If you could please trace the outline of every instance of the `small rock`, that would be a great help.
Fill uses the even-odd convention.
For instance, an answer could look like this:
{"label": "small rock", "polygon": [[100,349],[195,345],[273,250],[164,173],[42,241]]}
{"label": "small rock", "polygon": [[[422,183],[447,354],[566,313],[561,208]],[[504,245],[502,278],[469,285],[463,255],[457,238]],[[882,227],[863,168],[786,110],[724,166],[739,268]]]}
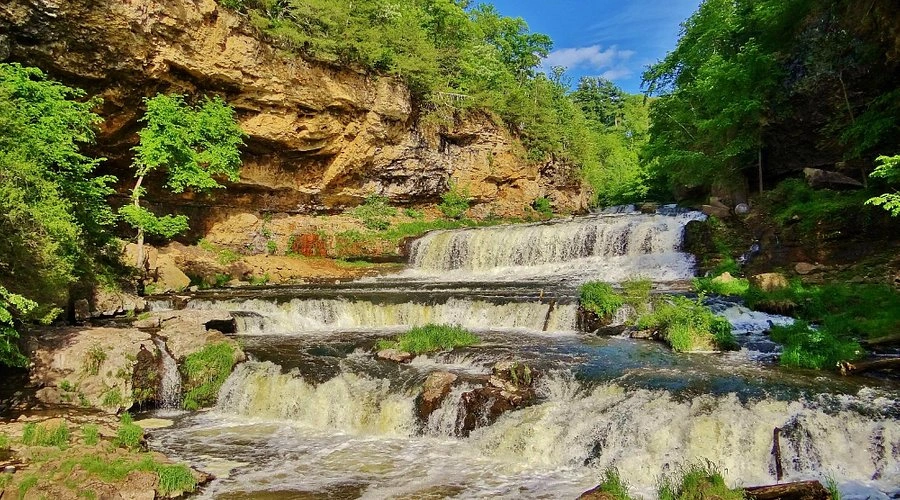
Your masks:
{"label": "small rock", "polygon": [[598,485],[598,486],[590,490],[586,491],[579,496],[577,500],[614,500],[617,498],[615,496],[607,492],[602,490],[602,486]]}
{"label": "small rock", "polygon": [[429,417],[442,403],[445,397],[449,394],[452,385],[459,377],[451,372],[441,371],[429,374],[424,383],[421,395],[417,399],[417,411],[421,422],[427,422]]}
{"label": "small rock", "polygon": [[735,206],[734,210],[735,214],[740,215],[745,215],[749,213],[750,211],[750,207],[748,204],[744,203],[739,203],[739,204]]}
{"label": "small rock", "polygon": [[795,264],[794,268],[797,273],[801,275],[807,275],[824,270],[826,267],[820,265],[803,262]]}
{"label": "small rock", "polygon": [[782,273],[763,273],[755,275],[750,278],[750,283],[760,289],[766,292],[771,292],[775,290],[786,288],[789,286],[789,281]]}
{"label": "small rock", "polygon": [[640,212],[646,214],[655,214],[659,208],[659,203],[642,203],[637,207]]}
{"label": "small rock", "polygon": [[410,353],[391,348],[392,349],[385,349],[381,350],[376,353],[376,357],[380,359],[385,360],[401,363],[410,363],[415,356]]}

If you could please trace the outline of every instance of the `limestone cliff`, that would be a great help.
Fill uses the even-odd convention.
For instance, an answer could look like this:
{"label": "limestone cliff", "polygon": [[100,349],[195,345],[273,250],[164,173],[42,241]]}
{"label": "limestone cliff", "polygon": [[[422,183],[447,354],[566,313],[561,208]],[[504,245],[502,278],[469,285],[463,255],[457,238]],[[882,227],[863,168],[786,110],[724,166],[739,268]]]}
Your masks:
{"label": "limestone cliff", "polygon": [[209,0],[6,0],[0,7],[0,59],[38,66],[60,80],[102,96],[104,123],[97,152],[109,158],[104,167],[124,179],[120,189],[127,189],[129,148],[135,144],[142,98],[159,92],[218,93],[236,108],[247,135],[244,167],[239,182],[206,198],[168,197],[162,192],[155,193],[165,204],[203,220],[206,227],[235,213],[264,211],[294,213],[333,212],[359,203],[368,193],[386,194],[395,204],[419,204],[437,201],[451,178],[467,186],[484,213],[515,214],[538,196],[548,196],[559,210],[582,210],[588,196],[574,172],[555,164],[534,165],[522,160],[520,142],[486,116],[477,116],[426,134],[406,87],[395,79],[304,60],[277,52],[241,17]]}

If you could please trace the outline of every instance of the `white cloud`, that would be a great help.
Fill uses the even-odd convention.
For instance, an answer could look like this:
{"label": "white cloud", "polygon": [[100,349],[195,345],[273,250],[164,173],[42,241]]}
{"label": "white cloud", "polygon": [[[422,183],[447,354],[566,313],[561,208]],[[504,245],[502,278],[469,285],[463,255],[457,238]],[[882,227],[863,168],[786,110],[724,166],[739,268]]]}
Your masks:
{"label": "white cloud", "polygon": [[543,61],[542,65],[548,69],[556,66],[560,66],[569,69],[583,68],[592,71],[606,71],[621,77],[623,71],[627,71],[624,65],[636,52],[629,50],[619,50],[615,45],[605,49],[600,45],[593,45],[584,47],[564,48],[552,51]]}

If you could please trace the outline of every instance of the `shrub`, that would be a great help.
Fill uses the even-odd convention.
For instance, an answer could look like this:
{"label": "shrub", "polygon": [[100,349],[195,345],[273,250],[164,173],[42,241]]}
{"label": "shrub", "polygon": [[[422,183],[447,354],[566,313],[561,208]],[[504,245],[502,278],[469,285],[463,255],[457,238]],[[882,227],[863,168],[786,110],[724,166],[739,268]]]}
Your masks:
{"label": "shrub", "polygon": [[397,215],[397,209],[390,206],[388,198],[377,194],[373,194],[368,196],[363,204],[353,209],[351,213],[354,217],[361,221],[365,227],[371,230],[380,231],[386,230],[390,225],[388,218]]}
{"label": "shrub", "polygon": [[743,500],[744,494],[741,489],[733,489],[728,488],[721,473],[716,466],[708,461],[689,465],[681,468],[671,476],[665,474],[660,480],[657,493],[659,500],[697,500],[714,498],[718,500]]}
{"label": "shrub", "polygon": [[470,206],[470,197],[468,189],[463,187],[458,186],[455,182],[451,182],[449,190],[442,195],[442,202],[439,204],[439,208],[446,217],[452,219],[461,219]]}
{"label": "shrub", "polygon": [[624,298],[618,293],[613,288],[610,284],[602,282],[587,282],[579,287],[579,298],[581,306],[586,310],[592,312],[601,318],[610,318],[625,302]]}
{"label": "shrub", "polygon": [[405,208],[404,213],[407,217],[415,219],[420,219],[424,218],[424,212],[420,210],[418,210],[411,208]]}
{"label": "shrub", "polygon": [[377,349],[387,349],[392,348],[415,354],[419,354],[473,345],[480,342],[479,337],[461,327],[453,325],[441,325],[430,324],[416,327],[392,340],[380,340],[377,344]]}
{"label": "shrub", "polygon": [[654,308],[651,313],[639,318],[638,327],[642,329],[649,329],[658,331],[663,339],[677,352],[681,352],[734,349],[736,344],[731,332],[731,325],[723,318],[717,316],[704,306],[701,299],[693,300],[680,296],[670,296],[654,303]]}
{"label": "shrub", "polygon": [[134,450],[140,448],[143,437],[143,429],[133,422],[131,415],[127,412],[122,414],[114,443],[117,446]]}
{"label": "shrub", "polygon": [[184,398],[182,406],[187,410],[195,410],[215,403],[220,388],[230,374],[235,362],[234,357],[234,348],[230,343],[222,342],[220,343],[207,345],[203,349],[188,356],[180,367],[184,384]]}
{"label": "shrub", "polygon": [[268,240],[266,244],[267,253],[271,255],[275,255],[276,254],[278,249],[277,244],[277,242],[273,240]]}
{"label": "shrub", "polygon": [[123,404],[124,400],[123,396],[121,392],[118,387],[111,387],[102,393],[101,398],[101,405],[108,408],[118,408]]}
{"label": "shrub", "polygon": [[85,358],[83,367],[85,372],[91,375],[96,376],[99,372],[100,367],[107,357],[106,353],[102,346],[96,344],[90,348]]}
{"label": "shrub", "polygon": [[860,358],[864,351],[856,340],[839,337],[831,333],[826,328],[812,329],[806,322],[798,320],[793,325],[785,326],[775,326],[771,329],[770,336],[772,340],[783,345],[783,351],[779,361],[783,366],[815,369],[834,368],[839,361],[852,361]]}
{"label": "shrub", "polygon": [[537,197],[532,203],[531,207],[537,212],[546,217],[552,217],[553,213],[550,200],[545,197]]}
{"label": "shrub", "polygon": [[744,278],[735,278],[731,280],[723,280],[716,277],[704,277],[700,278],[694,278],[692,282],[694,291],[700,293],[724,296],[742,296],[746,294],[749,289],[750,285],[748,280]]}

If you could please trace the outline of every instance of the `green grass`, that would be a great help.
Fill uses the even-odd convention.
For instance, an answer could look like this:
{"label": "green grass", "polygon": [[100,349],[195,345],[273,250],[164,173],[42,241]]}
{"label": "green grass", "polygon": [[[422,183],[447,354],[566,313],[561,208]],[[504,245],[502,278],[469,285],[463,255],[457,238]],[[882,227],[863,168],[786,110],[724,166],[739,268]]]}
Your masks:
{"label": "green grass", "polygon": [[721,473],[716,466],[708,461],[692,464],[681,468],[672,475],[666,475],[660,478],[657,492],[659,500],[705,500],[709,499],[724,500],[741,500],[745,497],[742,489],[732,489],[728,488]]}
{"label": "green grass", "polygon": [[820,230],[820,225],[835,226],[845,225],[852,222],[864,224],[870,222],[877,209],[865,205],[865,201],[873,194],[867,190],[849,191],[835,191],[827,189],[815,190],[809,187],[804,180],[790,179],[782,182],[774,189],[765,194],[762,201],[769,206],[775,221],[782,226],[795,223],[797,228],[803,233],[812,234]]}
{"label": "green grass", "polygon": [[842,500],[842,495],[838,487],[838,484],[833,476],[827,477],[825,486],[831,496],[831,500]]}
{"label": "green grass", "polygon": [[118,387],[112,387],[103,392],[101,396],[101,405],[108,408],[117,408],[123,405],[124,399]]}
{"label": "green grass", "polygon": [[51,428],[45,424],[41,424],[29,423],[24,426],[23,431],[22,443],[28,446],[40,446],[57,447],[64,450],[68,445],[70,437],[70,432],[66,423],[61,423]]}
{"label": "green grass", "polygon": [[595,314],[601,318],[609,319],[621,307],[625,304],[624,298],[617,292],[613,288],[610,284],[602,282],[586,282],[579,289],[579,299],[581,307]]}
{"label": "green grass", "polygon": [[91,424],[84,424],[81,429],[82,433],[82,437],[86,445],[91,446],[95,445],[99,443],[100,437],[99,429],[97,425]]}
{"label": "green grass", "polygon": [[182,407],[187,410],[195,410],[215,403],[220,388],[230,374],[234,365],[234,348],[230,343],[223,342],[215,344],[207,345],[201,350],[188,356],[180,367],[183,375],[185,392]]}
{"label": "green grass", "polygon": [[420,327],[416,327],[392,340],[380,340],[377,344],[378,350],[391,348],[414,354],[419,354],[468,346],[480,343],[479,337],[461,327],[453,325],[441,325],[429,324]]}
{"label": "green grass", "polygon": [[363,204],[356,207],[350,211],[351,215],[361,221],[366,228],[371,230],[380,231],[387,229],[390,225],[389,218],[397,215],[397,208],[389,206],[389,198],[379,195],[373,194],[368,196]]}
{"label": "green grass", "polygon": [[108,356],[102,346],[98,345],[94,345],[88,351],[83,364],[83,368],[85,372],[93,376],[97,375],[101,366]]}
{"label": "green grass", "polygon": [[538,197],[532,202],[531,207],[532,208],[544,217],[548,218],[553,216],[551,202],[548,198],[544,197]]}
{"label": "green grass", "polygon": [[783,345],[783,350],[780,360],[781,366],[817,369],[833,369],[839,361],[852,361],[860,358],[864,352],[859,343],[855,340],[836,336],[825,329],[811,329],[806,322],[798,320],[791,326],[776,326],[771,329],[770,339]]}
{"label": "green grass", "polygon": [[181,464],[160,464],[151,457],[147,456],[137,460],[121,457],[110,460],[94,455],[89,455],[64,461],[60,467],[60,471],[70,471],[77,467],[94,476],[104,481],[114,483],[122,481],[133,471],[154,472],[159,478],[158,491],[164,495],[179,492],[193,492],[196,488],[197,484],[189,468]]}
{"label": "green grass", "polygon": [[28,491],[37,484],[39,480],[39,476],[36,474],[30,474],[22,480],[19,484],[18,488],[19,498],[24,498]]}
{"label": "green grass", "polygon": [[702,304],[702,299],[693,300],[680,296],[671,296],[655,301],[653,311],[639,318],[637,324],[638,328],[659,331],[662,338],[677,352],[720,350],[736,349],[736,343],[731,332],[731,325],[723,318],[717,316]]}
{"label": "green grass", "polygon": [[252,276],[248,279],[251,286],[259,286],[266,285],[270,280],[270,275],[267,273],[262,276]]}
{"label": "green grass", "polygon": [[3,472],[0,475],[0,492],[2,492],[8,485],[12,483],[14,477],[13,473]]}
{"label": "green grass", "polygon": [[744,296],[749,289],[750,285],[748,280],[744,278],[735,278],[729,281],[725,281],[717,279],[717,275],[713,277],[707,277],[695,278],[692,280],[693,290],[697,292],[711,295],[730,296]]}
{"label": "green grass", "polygon": [[470,206],[470,197],[468,189],[460,186],[454,182],[451,182],[449,190],[442,194],[442,201],[438,206],[441,212],[449,219],[461,219]]}
{"label": "green grass", "polygon": [[216,259],[219,264],[226,266],[241,260],[242,256],[238,253],[231,249],[217,246],[205,239],[199,239],[197,246],[206,251],[216,254]]}
{"label": "green grass", "polygon": [[0,433],[0,451],[4,450],[8,450],[10,447],[11,441],[8,435],[4,433]]}
{"label": "green grass", "polygon": [[605,470],[603,474],[603,478],[598,487],[602,492],[608,494],[613,500],[633,500],[628,491],[628,483],[620,477],[620,475],[617,469],[610,467]]}
{"label": "green grass", "polygon": [[143,429],[133,422],[131,415],[127,412],[122,414],[120,421],[120,425],[117,431],[116,437],[113,442],[117,446],[133,450],[140,449],[143,436]]}

